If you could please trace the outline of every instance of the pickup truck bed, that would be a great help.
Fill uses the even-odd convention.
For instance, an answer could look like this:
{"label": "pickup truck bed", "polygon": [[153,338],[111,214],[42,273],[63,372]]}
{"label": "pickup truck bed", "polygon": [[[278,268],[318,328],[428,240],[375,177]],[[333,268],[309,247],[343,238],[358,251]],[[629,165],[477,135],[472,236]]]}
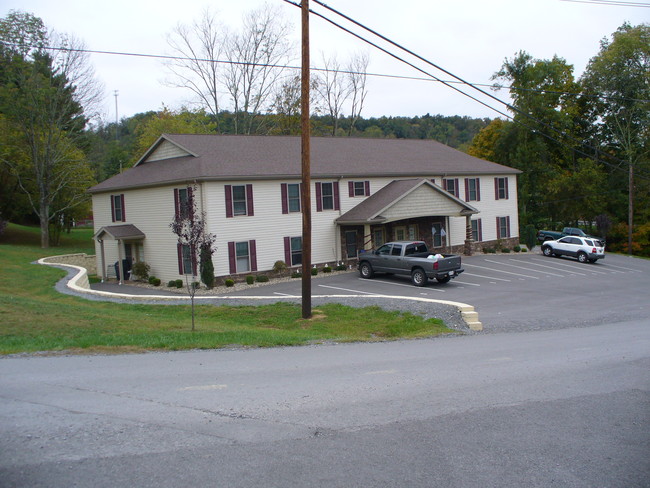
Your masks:
{"label": "pickup truck bed", "polygon": [[385,244],[375,251],[360,254],[358,267],[360,274],[363,278],[372,278],[376,272],[410,276],[414,286],[425,286],[429,279],[434,279],[444,284],[464,271],[461,266],[461,258],[457,255],[440,255],[428,251],[424,242],[418,241],[398,241]]}

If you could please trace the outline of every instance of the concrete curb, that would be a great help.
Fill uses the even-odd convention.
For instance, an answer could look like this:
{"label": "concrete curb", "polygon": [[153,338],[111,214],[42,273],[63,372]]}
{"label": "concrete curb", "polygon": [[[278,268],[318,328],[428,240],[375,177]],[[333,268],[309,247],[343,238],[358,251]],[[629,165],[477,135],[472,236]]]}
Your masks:
{"label": "concrete curb", "polygon": [[[176,296],[158,295],[132,295],[96,290],[91,290],[86,269],[79,266],[56,262],[56,256],[40,258],[37,263],[41,265],[69,268],[78,271],[66,284],[67,288],[77,293],[109,298],[117,298],[127,300],[150,301],[189,301],[191,297],[180,295]],[[385,298],[444,304],[456,307],[459,311],[463,320],[471,331],[483,331],[483,326],[479,320],[478,313],[472,305],[459,302],[440,300],[418,297],[409,297],[385,295],[319,295],[319,298],[348,298],[378,299]],[[222,299],[220,300],[268,300],[279,301],[285,299],[293,300],[301,296],[247,296],[243,297],[237,296],[216,296],[195,296],[195,301]]]}

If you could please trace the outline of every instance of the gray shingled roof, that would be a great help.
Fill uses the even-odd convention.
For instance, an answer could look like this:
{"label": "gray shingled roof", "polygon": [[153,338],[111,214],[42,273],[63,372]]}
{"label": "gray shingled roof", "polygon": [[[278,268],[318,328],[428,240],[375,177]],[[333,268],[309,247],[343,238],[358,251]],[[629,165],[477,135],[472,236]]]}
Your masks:
{"label": "gray shingled roof", "polygon": [[145,234],[134,225],[130,224],[120,224],[118,225],[106,226],[102,227],[94,234],[93,238],[95,239],[105,234],[109,235],[114,239],[145,239]]}
{"label": "gray shingled roof", "polygon": [[[136,166],[91,188],[90,192],[96,192],[206,180],[299,178],[301,174],[301,147],[300,137],[290,136],[257,136],[164,134],[156,145],[169,141],[197,155],[154,161],[146,159],[156,147],[151,148]],[[311,141],[311,178],[358,177],[393,177],[400,178],[453,175],[504,174],[518,174],[519,170],[476,158],[432,140],[313,137]]]}
{"label": "gray shingled roof", "polygon": [[339,224],[381,223],[386,220],[380,213],[406,196],[421,185],[429,185],[434,190],[438,190],[442,198],[446,198],[452,200],[468,214],[478,213],[478,210],[447,192],[426,180],[420,179],[409,179],[405,180],[395,180],[379,190],[372,195],[335,220]]}

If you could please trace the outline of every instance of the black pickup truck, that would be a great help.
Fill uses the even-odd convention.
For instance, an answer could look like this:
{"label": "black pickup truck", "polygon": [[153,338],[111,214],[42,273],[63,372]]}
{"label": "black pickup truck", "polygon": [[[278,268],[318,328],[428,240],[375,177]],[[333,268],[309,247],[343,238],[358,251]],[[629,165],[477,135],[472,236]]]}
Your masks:
{"label": "black pickup truck", "polygon": [[384,244],[376,250],[360,254],[358,266],[360,274],[363,278],[372,278],[375,272],[403,275],[410,275],[412,282],[415,286],[425,286],[429,279],[435,279],[441,283],[447,283],[450,279],[454,278],[464,271],[461,266],[461,257],[457,255],[442,255],[429,252],[425,243],[421,241],[397,241]]}

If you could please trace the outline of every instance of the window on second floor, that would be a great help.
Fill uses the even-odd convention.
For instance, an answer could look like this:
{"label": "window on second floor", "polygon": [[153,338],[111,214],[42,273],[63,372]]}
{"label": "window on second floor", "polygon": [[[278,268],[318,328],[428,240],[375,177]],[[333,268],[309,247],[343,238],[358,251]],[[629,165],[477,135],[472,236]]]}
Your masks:
{"label": "window on second floor", "polygon": [[227,218],[238,216],[254,216],[253,195],[253,184],[247,184],[245,185],[225,185],[226,215]]}
{"label": "window on second floor", "polygon": [[122,222],[126,221],[125,214],[125,204],[124,193],[119,195],[111,195],[111,216],[113,222]]}
{"label": "window on second floor", "polygon": [[370,196],[370,183],[367,179],[366,181],[349,181],[348,184],[349,193],[349,197]]}
{"label": "window on second floor", "polygon": [[495,200],[507,199],[509,198],[508,185],[508,177],[495,177],[494,181],[495,181]]}
{"label": "window on second floor", "polygon": [[301,212],[301,184],[296,183],[292,184],[283,183],[281,186],[282,212],[284,214],[297,212]]}
{"label": "window on second floor", "polygon": [[193,209],[193,189],[190,187],[184,188],[174,189],[174,193],[175,213],[176,217],[185,218],[191,218]]}
{"label": "window on second floor", "polygon": [[459,189],[458,178],[455,178],[451,179],[444,179],[442,180],[443,186],[444,189],[448,192],[457,197],[459,196]]}
{"label": "window on second floor", "polygon": [[465,178],[465,201],[480,201],[480,182],[479,178]]}
{"label": "window on second floor", "polygon": [[316,182],[316,203],[318,212],[326,210],[340,210],[339,182]]}

